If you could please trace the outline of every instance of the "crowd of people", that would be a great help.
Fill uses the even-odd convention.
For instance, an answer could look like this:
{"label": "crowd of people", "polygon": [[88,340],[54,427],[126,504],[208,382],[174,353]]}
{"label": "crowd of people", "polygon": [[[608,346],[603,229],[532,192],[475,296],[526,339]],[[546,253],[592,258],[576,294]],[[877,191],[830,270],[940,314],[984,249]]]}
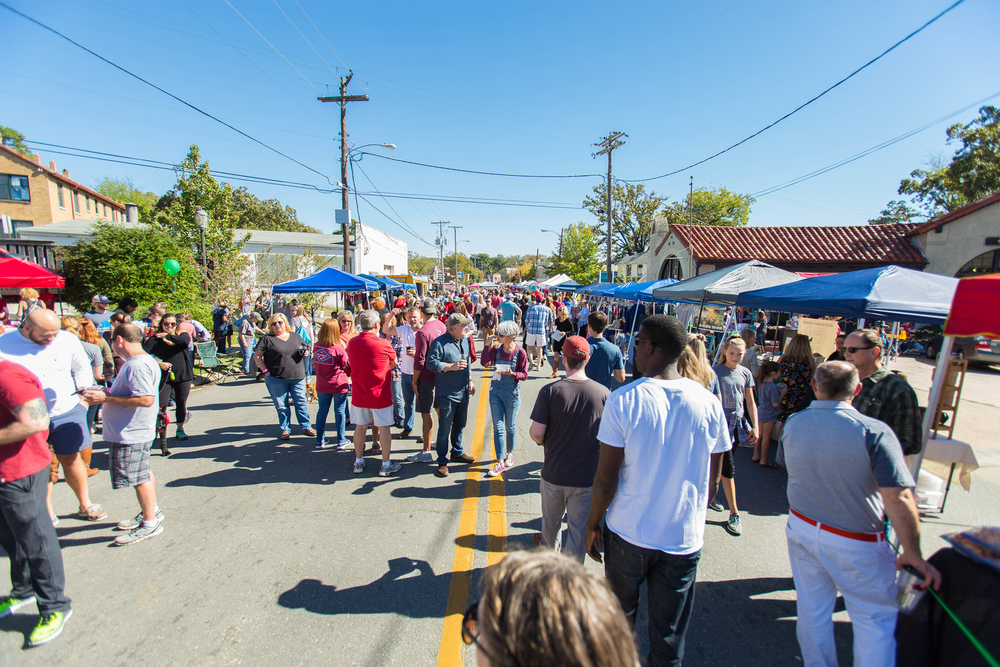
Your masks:
{"label": "crowd of people", "polygon": [[[925,586],[938,586],[941,577],[920,555],[918,518],[905,457],[920,450],[920,419],[916,396],[903,377],[885,370],[882,334],[872,330],[843,331],[829,360],[816,357],[806,335],[795,335],[779,355],[756,344],[766,336],[767,322],[748,318],[740,332],[719,341],[716,365],[708,357],[713,341],[666,314],[635,305],[618,310],[568,294],[476,290],[421,298],[414,294],[360,301],[315,324],[301,303],[266,296],[214,306],[210,330],[186,313],[168,313],[165,303],[152,304],[144,320],[131,320],[138,304],[126,299],[112,312],[108,297],[95,294],[91,312],[61,319],[29,292],[19,328],[0,336],[0,544],[11,558],[12,594],[0,600],[0,617],[35,602],[41,617],[28,645],[39,645],[57,637],[72,610],[64,585],[51,492],[60,466],[79,503],[74,519],[99,522],[108,515],[90,496],[92,436],[100,431],[109,448],[112,488],[135,488],[139,512],[117,524],[116,545],[134,544],[164,532],[150,461],[154,442],[169,456],[165,424],[168,404],[174,404],[175,439],[184,441],[196,343],[214,342],[219,354],[228,354],[236,334],[242,372],[263,382],[276,410],[278,440],[292,439],[292,418],[317,447],[354,451],[353,474],[365,473],[367,453],[378,458],[377,476],[396,475],[404,462],[392,459],[393,443],[410,438],[420,415],[419,450],[404,461],[431,464],[437,477],[448,477],[450,466],[475,463],[462,439],[476,387],[474,365],[490,370],[488,403],[495,447],[485,475],[499,477],[514,468],[521,383],[551,365],[530,412],[529,438],[542,447],[539,551],[511,555],[485,576],[483,598],[467,612],[462,634],[490,663],[542,664],[524,654],[524,640],[546,648],[548,659],[585,652],[599,664],[636,664],[635,644],[625,640],[638,612],[640,586],[648,586],[649,665],[681,664],[708,510],[730,513],[725,530],[737,537],[745,530],[737,504],[734,447],[753,446],[752,462],[764,468],[787,468],[790,515],[786,531],[798,606],[797,633],[805,665],[836,665],[831,611],[838,591],[844,596],[854,624],[856,664],[888,664],[893,651],[895,569],[906,565],[921,573]],[[571,599],[594,608],[583,621],[553,602]],[[581,566],[587,555],[605,566],[604,580],[587,575]],[[901,549],[897,558],[886,541],[883,514],[890,519]],[[589,628],[571,640],[554,634],[568,623]],[[633,379],[626,383],[628,336]],[[316,421],[310,419],[309,403],[317,402]]]}

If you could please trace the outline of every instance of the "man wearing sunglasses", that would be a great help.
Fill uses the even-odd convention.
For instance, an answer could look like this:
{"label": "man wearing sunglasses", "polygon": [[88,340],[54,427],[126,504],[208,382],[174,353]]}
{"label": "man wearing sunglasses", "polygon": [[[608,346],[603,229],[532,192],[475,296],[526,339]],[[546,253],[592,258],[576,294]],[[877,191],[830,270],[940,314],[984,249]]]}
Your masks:
{"label": "man wearing sunglasses", "polygon": [[899,375],[890,372],[882,366],[882,342],[879,332],[869,329],[853,331],[846,339],[843,352],[846,361],[857,368],[861,382],[861,392],[852,400],[852,405],[862,414],[879,420],[889,425],[899,441],[905,456],[920,453],[922,421],[917,397],[911,386]]}

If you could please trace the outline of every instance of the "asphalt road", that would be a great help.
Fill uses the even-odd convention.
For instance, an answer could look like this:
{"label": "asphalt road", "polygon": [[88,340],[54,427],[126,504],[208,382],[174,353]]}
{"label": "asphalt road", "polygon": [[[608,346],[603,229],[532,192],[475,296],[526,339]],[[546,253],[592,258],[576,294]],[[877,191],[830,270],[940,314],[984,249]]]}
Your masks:
{"label": "asphalt road", "polygon": [[[91,497],[109,511],[109,519],[94,525],[69,518],[76,501],[66,483],[57,484],[54,497],[70,595],[75,612],[62,636],[48,646],[23,651],[23,641],[36,619],[33,610],[0,620],[0,665],[195,664],[475,665],[474,652],[460,645],[459,617],[475,596],[481,571],[512,545],[529,546],[540,528],[538,486],[542,450],[527,438],[530,409],[550,369],[546,366],[523,383],[514,469],[501,480],[487,480],[482,448],[492,449],[483,391],[476,392],[465,437],[479,463],[453,467],[448,479],[435,478],[431,464],[406,464],[396,477],[377,478],[374,456],[363,476],[351,474],[352,454],[333,450],[314,451],[311,439],[294,430],[292,440],[280,443],[274,413],[263,385],[242,379],[193,391],[187,443],[172,443],[173,457],[152,459],[166,529],[160,536],[129,547],[112,547],[114,523],[138,511],[133,491],[111,491],[104,447],[98,444],[93,459],[103,472],[91,479]],[[784,471],[758,469],[745,449],[737,452],[737,483],[745,534],[732,538],[722,527],[726,515],[710,513],[688,640],[687,665],[798,665],[794,595],[783,532],[787,509]],[[928,554],[944,544],[935,536],[967,525],[1000,524],[995,476],[976,480],[970,493],[954,489],[945,514],[926,518],[923,547]],[[851,631],[842,604],[838,605],[836,631],[842,664],[850,665]],[[420,449],[413,438],[394,442],[394,460]],[[1000,408],[984,404],[978,418],[998,420]],[[644,614],[638,626],[640,647],[646,647]]]}

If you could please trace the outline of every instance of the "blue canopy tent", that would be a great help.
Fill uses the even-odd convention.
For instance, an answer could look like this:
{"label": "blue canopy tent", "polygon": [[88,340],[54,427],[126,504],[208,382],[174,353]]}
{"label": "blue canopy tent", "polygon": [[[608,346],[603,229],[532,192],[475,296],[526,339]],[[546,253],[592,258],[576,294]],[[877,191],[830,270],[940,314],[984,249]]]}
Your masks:
{"label": "blue canopy tent", "polygon": [[358,292],[379,290],[379,285],[375,281],[350,274],[335,268],[329,267],[309,276],[272,286],[272,294],[289,293],[334,292]]}
{"label": "blue canopy tent", "polygon": [[576,292],[587,295],[600,295],[605,289],[612,288],[616,286],[614,283],[605,283],[599,282],[591,285],[578,288]]}
{"label": "blue canopy tent", "polygon": [[654,302],[653,293],[655,289],[676,283],[675,279],[668,278],[660,280],[637,283],[625,286],[616,291],[616,297],[628,300],[634,300],[646,302]]}
{"label": "blue canopy tent", "polygon": [[367,274],[358,274],[358,277],[370,280],[378,284],[380,288],[385,290],[396,289],[404,289],[404,284],[392,278],[384,276],[374,276]]}
{"label": "blue canopy tent", "polygon": [[550,288],[551,290],[562,291],[576,291],[583,286],[571,279],[571,280],[560,283]]}
{"label": "blue canopy tent", "polygon": [[911,322],[944,324],[958,283],[957,279],[903,268],[891,265],[876,268],[804,279],[795,283],[744,292],[739,295],[737,305],[792,312]]}

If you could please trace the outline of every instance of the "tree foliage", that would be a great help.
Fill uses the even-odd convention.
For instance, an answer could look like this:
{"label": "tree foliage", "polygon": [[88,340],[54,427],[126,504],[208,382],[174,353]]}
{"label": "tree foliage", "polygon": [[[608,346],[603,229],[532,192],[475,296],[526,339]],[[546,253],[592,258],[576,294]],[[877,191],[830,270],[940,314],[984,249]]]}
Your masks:
{"label": "tree foliage", "polygon": [[121,204],[132,203],[136,204],[138,208],[139,222],[145,224],[151,224],[155,218],[155,208],[160,196],[150,191],[143,192],[135,185],[131,177],[127,176],[119,178],[105,176],[95,186],[95,190]]}
{"label": "tree foliage", "polygon": [[905,202],[900,200],[893,200],[884,208],[878,217],[869,220],[867,224],[874,225],[908,223],[911,219],[920,214]]}
{"label": "tree foliage", "polygon": [[[209,314],[207,304],[201,299],[201,275],[190,249],[166,231],[151,227],[128,228],[100,221],[94,228],[90,241],[84,242],[59,250],[64,263],[63,272],[66,278],[65,298],[82,311],[90,310],[92,294],[106,294],[114,303],[127,296],[135,299],[143,309],[157,301],[166,301],[172,310],[190,311],[203,321]],[[180,271],[174,279],[164,271],[163,264],[168,259],[176,259],[180,265]],[[173,293],[176,285],[176,301]]]}
{"label": "tree foliage", "polygon": [[685,197],[684,201],[671,204],[664,209],[663,214],[670,224],[694,224],[724,226],[744,226],[748,223],[752,204],[756,201],[751,195],[735,193],[721,187],[712,189],[702,188],[696,189]]}
{"label": "tree foliage", "polygon": [[[653,222],[666,198],[657,196],[653,191],[647,192],[642,184],[632,184],[620,182],[614,184],[612,188],[612,257],[616,261],[628,256],[644,252],[648,249]],[[592,226],[598,245],[605,246],[607,237],[606,211],[607,201],[607,185],[602,183],[593,187],[593,194],[585,198],[583,206],[602,221]]]}
{"label": "tree foliage", "polygon": [[318,233],[318,230],[302,223],[298,220],[295,209],[288,206],[284,206],[276,199],[261,200],[250,192],[244,186],[233,190],[233,206],[238,228],[257,230]]}
{"label": "tree foliage", "polygon": [[9,147],[28,159],[35,160],[35,154],[28,149],[23,142],[25,138],[23,134],[11,128],[0,125],[0,135],[4,145],[12,144]]}
{"label": "tree foliage", "polygon": [[[582,285],[588,285],[595,282],[600,274],[602,263],[601,245],[593,226],[580,222],[566,228],[563,233],[562,254],[552,256],[552,264],[548,272],[553,275],[564,273],[574,280]],[[530,262],[534,262],[533,255]]]}
{"label": "tree foliage", "polygon": [[1000,110],[994,106],[984,106],[979,109],[979,116],[968,124],[954,124],[947,129],[947,144],[961,144],[948,164],[932,164],[928,170],[916,169],[900,183],[898,193],[912,197],[926,215],[933,217],[953,210],[1000,190]]}

